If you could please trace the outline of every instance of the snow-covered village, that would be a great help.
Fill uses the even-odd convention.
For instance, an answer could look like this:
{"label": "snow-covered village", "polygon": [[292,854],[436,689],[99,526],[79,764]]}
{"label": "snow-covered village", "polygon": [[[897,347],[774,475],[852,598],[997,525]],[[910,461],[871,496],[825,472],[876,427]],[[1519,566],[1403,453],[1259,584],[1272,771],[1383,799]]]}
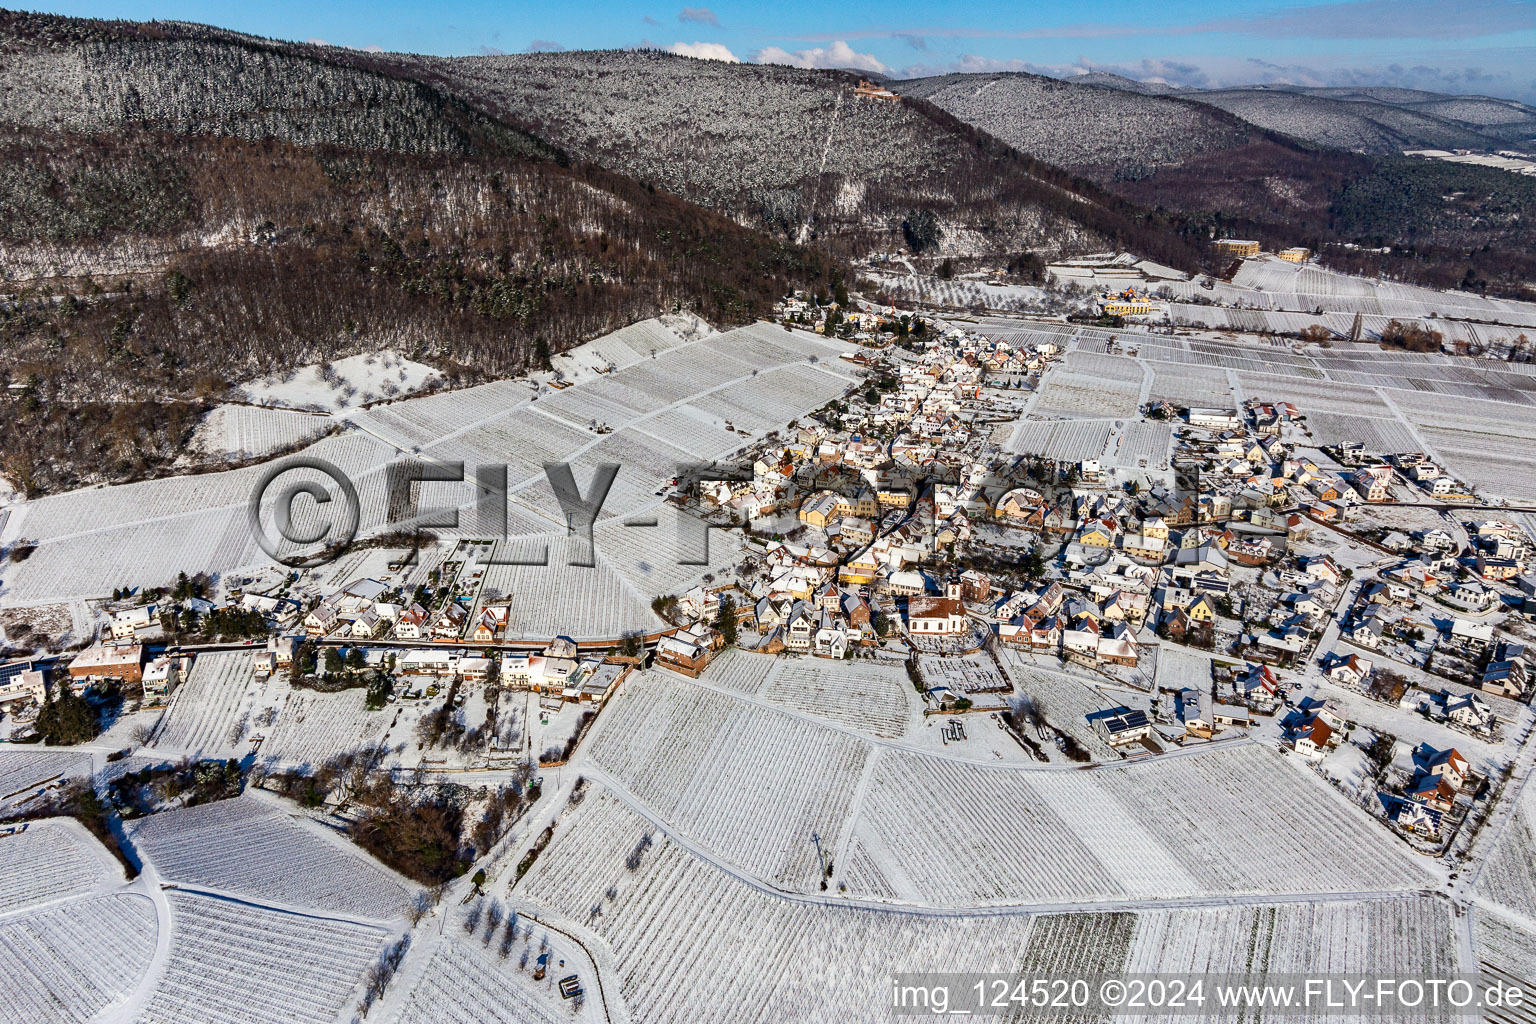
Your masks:
{"label": "snow-covered village", "polygon": [[[1536,270],[1529,247],[1536,112],[1514,101],[1395,88],[1210,87],[983,66],[932,74],[833,64],[652,46],[440,56],[262,37],[180,21],[119,22],[0,11],[1,146],[19,169],[1,178],[0,374],[0,990],[0,1020],[29,1024],[831,1024],[996,1015],[1011,1020],[1536,1020]],[[1217,981],[1300,992],[1315,979],[1467,986],[1475,1005],[1166,1002]]]}

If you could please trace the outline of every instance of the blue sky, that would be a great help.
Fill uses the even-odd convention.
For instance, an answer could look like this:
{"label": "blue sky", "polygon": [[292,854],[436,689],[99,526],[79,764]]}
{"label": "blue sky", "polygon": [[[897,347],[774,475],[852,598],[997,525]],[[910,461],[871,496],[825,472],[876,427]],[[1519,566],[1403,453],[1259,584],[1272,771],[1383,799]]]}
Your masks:
{"label": "blue sky", "polygon": [[863,68],[902,77],[962,70],[1026,70],[1061,75],[1100,69],[1179,85],[1208,86],[1283,81],[1304,84],[1390,84],[1445,91],[1478,92],[1536,101],[1536,0],[1355,0],[1297,3],[1233,0],[1224,3],[1037,0],[1033,3],[931,2],[714,2],[695,7],[609,1],[573,4],[447,0],[437,3],[257,0],[236,5],[201,0],[89,0],[52,4],[47,11],[81,16],[193,20],[285,39],[324,41],[335,45],[455,55],[552,49],[620,48],[647,45],[722,59]]}

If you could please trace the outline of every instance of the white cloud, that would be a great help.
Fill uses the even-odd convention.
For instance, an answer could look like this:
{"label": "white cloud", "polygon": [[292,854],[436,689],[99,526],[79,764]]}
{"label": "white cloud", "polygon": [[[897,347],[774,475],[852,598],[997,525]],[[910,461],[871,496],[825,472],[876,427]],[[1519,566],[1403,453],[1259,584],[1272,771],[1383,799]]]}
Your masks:
{"label": "white cloud", "polygon": [[723,44],[709,42],[697,42],[691,43],[675,42],[667,48],[668,52],[679,55],[701,59],[716,60],[733,63],[738,63],[739,59]]}
{"label": "white cloud", "polygon": [[852,68],[886,74],[890,74],[890,68],[871,54],[862,54],[853,50],[846,41],[838,40],[825,47],[818,47],[791,52],[772,45],[759,51],[752,57],[756,63],[782,64],[803,68]]}

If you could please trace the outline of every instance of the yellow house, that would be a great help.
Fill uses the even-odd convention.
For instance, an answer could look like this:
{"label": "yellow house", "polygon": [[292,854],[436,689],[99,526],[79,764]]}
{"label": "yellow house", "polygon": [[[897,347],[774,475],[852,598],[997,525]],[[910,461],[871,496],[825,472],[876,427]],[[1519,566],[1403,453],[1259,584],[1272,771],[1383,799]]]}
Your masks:
{"label": "yellow house", "polygon": [[1133,287],[1129,287],[1119,294],[1106,293],[1100,296],[1099,303],[1101,312],[1106,315],[1131,316],[1149,314],[1157,308],[1148,294],[1138,295]]}
{"label": "yellow house", "polygon": [[1277,254],[1279,258],[1290,262],[1301,263],[1306,261],[1310,255],[1310,249],[1303,247],[1293,247],[1281,251]]}
{"label": "yellow house", "polygon": [[809,497],[802,505],[798,515],[800,521],[817,528],[824,528],[839,512],[839,497],[833,493],[828,491],[821,491]]}
{"label": "yellow house", "polygon": [[1165,520],[1161,517],[1154,516],[1144,521],[1141,530],[1142,536],[1160,539],[1166,541],[1169,536],[1169,529]]}
{"label": "yellow house", "polygon": [[876,499],[865,494],[851,498],[840,495],[837,498],[836,512],[841,515],[850,515],[865,518],[873,518],[879,514],[879,505]]}
{"label": "yellow house", "polygon": [[1254,256],[1260,252],[1260,243],[1255,240],[1248,240],[1228,238],[1222,238],[1214,241],[1214,247],[1219,254],[1243,257]]}
{"label": "yellow house", "polygon": [[1109,548],[1114,540],[1107,530],[1099,526],[1090,526],[1083,529],[1078,538],[1079,543],[1085,546]]}
{"label": "yellow house", "polygon": [[1208,595],[1203,593],[1183,609],[1190,619],[1202,622],[1212,622],[1215,615],[1214,605]]}
{"label": "yellow house", "polygon": [[875,581],[878,571],[878,562],[868,549],[853,557],[839,569],[839,580],[845,584],[856,585],[868,585]]}

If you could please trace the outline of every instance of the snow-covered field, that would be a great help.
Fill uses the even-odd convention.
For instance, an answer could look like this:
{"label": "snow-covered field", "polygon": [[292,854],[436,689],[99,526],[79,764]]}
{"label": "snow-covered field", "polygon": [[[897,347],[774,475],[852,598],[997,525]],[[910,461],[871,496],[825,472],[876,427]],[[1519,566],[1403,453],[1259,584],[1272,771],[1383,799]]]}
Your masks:
{"label": "snow-covered field", "polygon": [[122,1000],[134,989],[148,968],[155,951],[157,927],[155,908],[147,897],[131,892],[98,895],[15,917],[0,923],[0,990],[5,993],[0,1020],[12,1024],[83,1024],[114,1001]]}
{"label": "snow-covered field", "polygon": [[133,843],[144,848],[163,878],[215,889],[255,900],[385,921],[403,916],[416,892],[413,886],[378,865],[341,838],[315,831],[320,827],[293,820],[285,809],[251,796],[159,813],[136,822],[129,833]]}
{"label": "snow-covered field", "polygon": [[329,411],[340,410],[402,395],[418,390],[439,376],[436,370],[389,351],[347,357],[328,364],[302,367],[292,373],[253,382],[243,387],[245,398],[254,404]]}
{"label": "snow-covered field", "polygon": [[390,935],[380,927],[284,912],[214,896],[184,891],[168,891],[174,923],[169,961],[139,1019],[143,1024],[247,1024],[254,1019],[282,1020],[287,1024],[333,1024]]}
{"label": "snow-covered field", "polygon": [[737,700],[658,671],[632,677],[605,711],[589,751],[593,762],[662,818],[728,860],[777,885],[793,889],[814,889],[820,871],[813,831],[826,843],[841,830],[870,749],[864,741],[794,716]]}
{"label": "snow-covered field", "polygon": [[21,830],[0,837],[0,913],[109,887],[124,880],[122,867],[85,829],[73,820],[54,818],[26,823]]}

